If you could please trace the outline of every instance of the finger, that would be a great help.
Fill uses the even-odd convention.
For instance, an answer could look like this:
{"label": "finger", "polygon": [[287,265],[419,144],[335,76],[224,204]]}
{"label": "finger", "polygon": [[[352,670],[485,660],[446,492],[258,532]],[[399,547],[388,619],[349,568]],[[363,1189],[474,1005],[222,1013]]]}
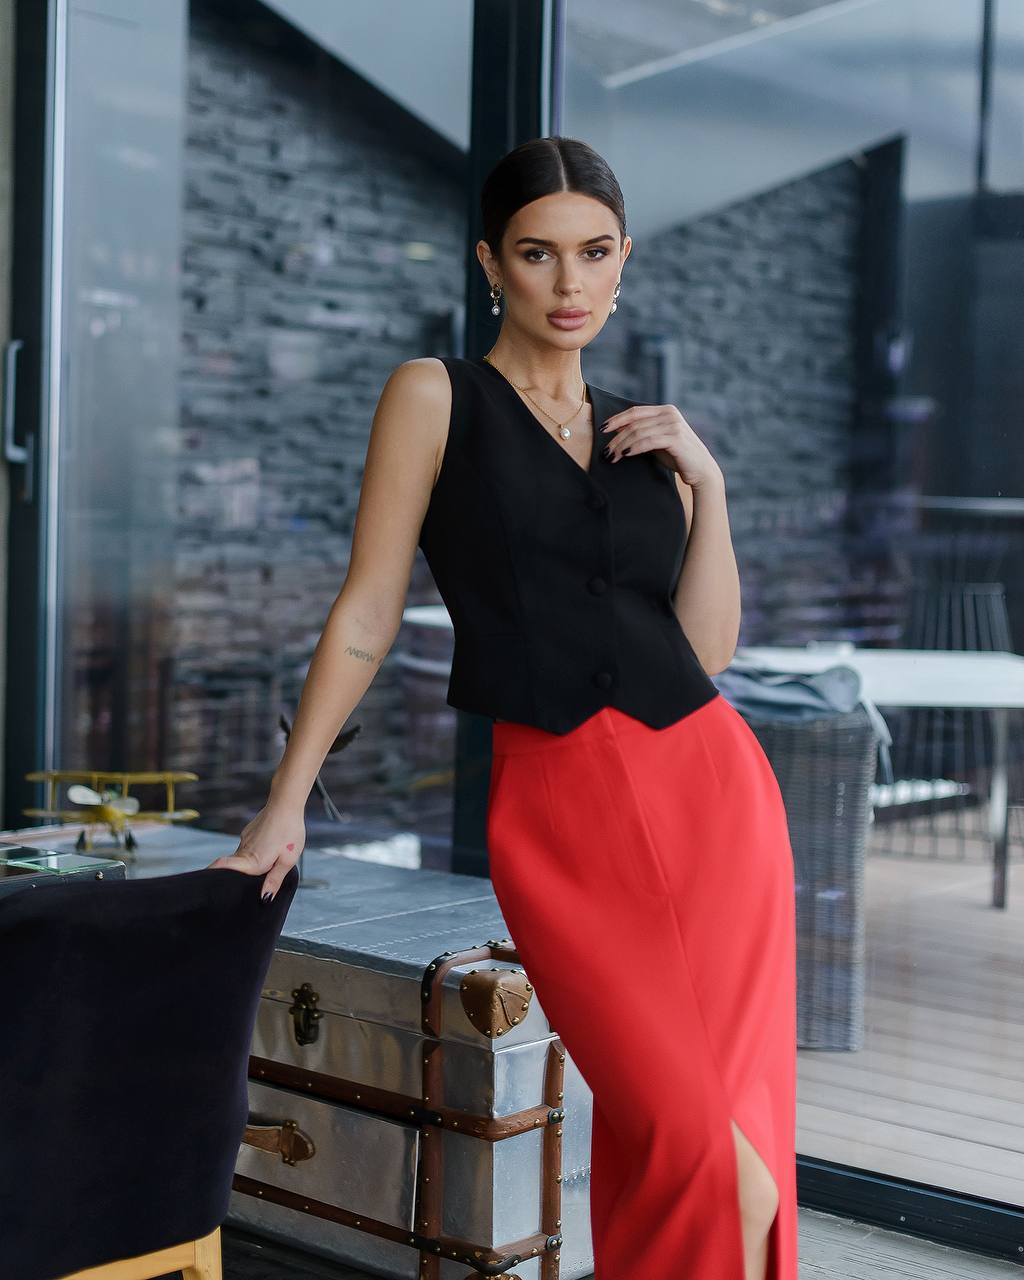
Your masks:
{"label": "finger", "polygon": [[657,438],[656,447],[660,444],[663,435],[668,436],[672,430],[671,424],[661,415],[650,415],[643,419],[622,425],[609,440],[603,451],[606,456],[615,460],[616,455],[631,451],[636,452],[638,442]]}
{"label": "finger", "polygon": [[609,444],[609,456],[613,462],[623,455],[634,455],[660,448],[669,449],[678,440],[674,430],[659,422],[652,422],[646,425],[634,426],[617,436]]}
{"label": "finger", "polygon": [[292,864],[286,864],[278,861],[266,874],[261,891],[261,900],[265,903],[272,901],[279,889]]}
{"label": "finger", "polygon": [[664,407],[660,405],[636,405],[610,416],[600,428],[603,433],[617,430],[622,427],[649,417],[656,416],[662,412]]}
{"label": "finger", "polygon": [[228,869],[249,874],[258,874],[260,870],[258,863],[254,855],[244,852],[237,851],[233,854],[219,857],[210,864],[208,868],[217,868]]}
{"label": "finger", "polygon": [[233,855],[224,855],[217,858],[212,862],[207,865],[207,869],[233,867]]}

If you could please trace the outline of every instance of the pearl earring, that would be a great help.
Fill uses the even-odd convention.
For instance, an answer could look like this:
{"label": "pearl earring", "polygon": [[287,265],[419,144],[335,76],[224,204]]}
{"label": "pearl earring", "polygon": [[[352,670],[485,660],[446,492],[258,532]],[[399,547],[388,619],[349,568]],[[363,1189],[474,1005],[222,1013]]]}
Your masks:
{"label": "pearl earring", "polygon": [[492,304],[491,311],[492,315],[496,316],[500,315],[500,310],[499,300],[502,295],[502,289],[500,284],[492,284],[490,291],[490,295],[492,299]]}
{"label": "pearl earring", "polygon": [[617,281],[613,295],[613,300],[610,311],[610,315],[615,312],[617,308],[617,302],[614,300],[618,298],[620,291],[621,280]]}

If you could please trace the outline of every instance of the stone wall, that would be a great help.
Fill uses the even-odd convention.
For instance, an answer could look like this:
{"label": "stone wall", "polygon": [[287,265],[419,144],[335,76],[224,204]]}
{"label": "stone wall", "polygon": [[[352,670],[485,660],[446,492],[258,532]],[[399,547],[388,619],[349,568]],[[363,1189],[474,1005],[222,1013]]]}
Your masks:
{"label": "stone wall", "polygon": [[[417,155],[394,129],[394,111],[340,67],[265,18],[250,29],[231,21],[207,0],[196,0],[191,7],[184,207],[180,502],[177,534],[170,759],[205,780],[190,790],[209,825],[218,817],[229,827],[258,807],[284,745],[276,722],[282,706],[294,712],[312,650],[345,575],[370,423],[383,382],[401,360],[428,353],[433,331],[463,300],[464,195],[457,168],[440,168],[436,155]],[[357,741],[325,766],[325,781],[340,806],[387,827],[401,819],[409,792],[408,722],[401,670],[392,653],[348,723],[362,726]],[[420,554],[409,603],[436,598]]]}

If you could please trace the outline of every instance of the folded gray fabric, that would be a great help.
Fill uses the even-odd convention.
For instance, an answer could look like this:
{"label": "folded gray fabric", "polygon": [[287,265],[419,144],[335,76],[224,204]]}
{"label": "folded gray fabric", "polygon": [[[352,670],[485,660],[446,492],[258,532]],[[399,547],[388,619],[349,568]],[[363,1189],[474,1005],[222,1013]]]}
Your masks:
{"label": "folded gray fabric", "polygon": [[894,781],[889,750],[892,740],[887,724],[876,705],[863,691],[861,676],[856,669],[844,664],[837,664],[818,672],[783,671],[763,666],[750,659],[736,656],[727,668],[711,677],[721,694],[746,717],[756,720],[777,720],[801,722],[852,710],[859,704],[863,706],[870,719],[878,744],[879,759],[884,780],[890,784]]}

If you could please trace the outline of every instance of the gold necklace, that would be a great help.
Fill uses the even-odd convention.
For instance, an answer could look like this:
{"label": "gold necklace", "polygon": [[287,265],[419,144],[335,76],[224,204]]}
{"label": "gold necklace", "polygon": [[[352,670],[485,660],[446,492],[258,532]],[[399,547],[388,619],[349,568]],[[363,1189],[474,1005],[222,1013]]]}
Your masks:
{"label": "gold necklace", "polygon": [[556,424],[560,436],[564,439],[571,438],[572,433],[567,424],[580,413],[586,402],[586,385],[584,381],[584,389],[580,404],[575,412],[561,424],[532,398],[526,390],[518,385],[485,355],[482,359],[494,368],[515,388],[527,397],[540,411],[546,417]]}

